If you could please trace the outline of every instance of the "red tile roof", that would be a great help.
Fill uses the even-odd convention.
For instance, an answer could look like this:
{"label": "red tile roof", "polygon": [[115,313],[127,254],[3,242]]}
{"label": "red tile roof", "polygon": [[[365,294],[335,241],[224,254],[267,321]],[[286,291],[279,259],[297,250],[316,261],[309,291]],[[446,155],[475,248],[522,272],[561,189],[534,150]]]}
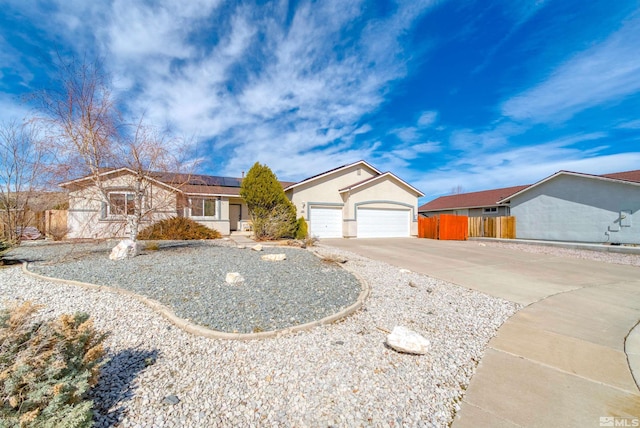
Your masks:
{"label": "red tile roof", "polygon": [[621,180],[636,182],[640,182],[640,170],[634,170],[630,171],[622,172],[607,174],[603,174],[602,177],[611,178]]}
{"label": "red tile roof", "polygon": [[[439,197],[419,207],[419,212],[438,211],[482,207],[496,206],[498,202],[532,185],[525,185],[467,193]],[[598,175],[591,175],[594,177],[603,177],[613,179],[640,183],[640,170],[634,170],[622,172]],[[592,174],[574,173],[587,176]]]}
{"label": "red tile roof", "polygon": [[498,201],[513,194],[522,190],[529,185],[523,185],[496,189],[444,196],[435,199],[419,207],[419,212],[436,211],[466,208],[485,207],[496,206]]}

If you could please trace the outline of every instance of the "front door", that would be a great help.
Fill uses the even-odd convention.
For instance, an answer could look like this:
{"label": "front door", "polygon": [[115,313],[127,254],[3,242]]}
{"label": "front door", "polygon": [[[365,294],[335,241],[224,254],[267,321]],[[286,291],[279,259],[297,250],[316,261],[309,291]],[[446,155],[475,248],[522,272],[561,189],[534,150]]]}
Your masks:
{"label": "front door", "polygon": [[237,204],[230,204],[229,206],[229,210],[230,230],[233,231],[237,231],[238,229],[238,223],[240,219],[241,221],[241,205]]}

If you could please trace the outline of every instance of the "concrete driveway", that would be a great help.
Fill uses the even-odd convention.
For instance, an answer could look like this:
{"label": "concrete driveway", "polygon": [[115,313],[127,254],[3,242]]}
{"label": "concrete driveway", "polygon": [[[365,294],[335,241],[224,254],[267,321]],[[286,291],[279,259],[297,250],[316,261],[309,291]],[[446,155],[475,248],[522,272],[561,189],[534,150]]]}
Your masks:
{"label": "concrete driveway", "polygon": [[512,301],[528,305],[505,322],[491,341],[470,384],[453,427],[576,426],[594,427],[605,426],[640,426],[640,392],[636,380],[640,381],[640,327],[631,332],[640,320],[640,268],[628,266],[485,246],[479,241],[440,241],[410,238],[391,239],[324,239],[322,243],[340,248]]}

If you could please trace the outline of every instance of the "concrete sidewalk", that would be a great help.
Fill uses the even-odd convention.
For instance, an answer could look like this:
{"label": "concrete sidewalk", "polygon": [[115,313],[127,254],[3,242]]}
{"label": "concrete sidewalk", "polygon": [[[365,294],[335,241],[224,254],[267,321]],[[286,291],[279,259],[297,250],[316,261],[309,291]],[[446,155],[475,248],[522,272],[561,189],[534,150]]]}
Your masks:
{"label": "concrete sidewalk", "polygon": [[406,238],[398,239],[323,240],[322,242],[499,297],[528,305],[505,322],[490,342],[464,397],[461,408],[454,420],[453,427],[558,427],[563,426],[598,427],[611,421],[612,426],[636,426],[640,421],[640,393],[628,363],[633,364],[636,375],[640,374],[640,327],[633,330],[640,319],[640,268],[484,246],[477,242],[438,241]]}

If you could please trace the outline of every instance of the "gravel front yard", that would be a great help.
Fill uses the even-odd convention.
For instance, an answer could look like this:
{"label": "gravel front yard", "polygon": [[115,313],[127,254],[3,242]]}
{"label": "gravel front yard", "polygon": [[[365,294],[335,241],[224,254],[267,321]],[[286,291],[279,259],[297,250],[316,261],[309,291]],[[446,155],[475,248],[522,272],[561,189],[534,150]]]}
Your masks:
{"label": "gravel front yard", "polygon": [[[77,255],[73,260],[53,263],[42,261],[30,264],[29,270],[46,276],[122,288],[153,299],[172,309],[178,316],[214,330],[231,333],[248,333],[277,330],[318,320],[337,313],[355,302],[363,288],[353,275],[333,263],[328,263],[310,252],[295,248],[277,247],[265,247],[263,252],[224,245],[224,241],[212,242],[193,242],[162,248],[158,251],[147,251],[136,257],[120,261],[107,260],[105,252],[85,251],[84,256]],[[239,272],[246,281],[240,285],[230,285],[224,281],[228,272]],[[285,253],[288,260],[277,262],[261,260],[262,255]]]}
{"label": "gravel front yard", "polygon": [[[97,327],[111,333],[107,341],[109,361],[95,393],[97,426],[247,426],[448,426],[487,343],[505,319],[519,309],[518,305],[414,273],[404,273],[392,266],[322,246],[313,249],[326,256],[337,255],[347,258],[344,268],[360,275],[373,289],[364,308],[340,322],[274,338],[242,342],[199,337],[183,332],[143,304],[108,291],[86,290],[73,286],[52,283],[24,276],[19,267],[0,269],[0,293],[5,303],[28,300],[44,304],[43,317],[78,311],[91,313]],[[432,342],[431,352],[423,356],[399,354],[384,345],[386,333],[398,324],[417,331]],[[166,260],[162,277],[155,278],[153,284],[162,287],[184,277],[185,263]],[[308,268],[309,259],[292,257],[285,262],[293,268]],[[222,248],[237,258],[251,254],[249,249]],[[215,265],[225,256],[204,258],[211,269],[232,270]],[[128,272],[129,277],[152,274],[133,267]],[[77,263],[84,267],[84,274],[91,275],[93,263]],[[325,283],[339,282],[341,273]],[[161,257],[170,253],[159,251],[153,257]]]}

